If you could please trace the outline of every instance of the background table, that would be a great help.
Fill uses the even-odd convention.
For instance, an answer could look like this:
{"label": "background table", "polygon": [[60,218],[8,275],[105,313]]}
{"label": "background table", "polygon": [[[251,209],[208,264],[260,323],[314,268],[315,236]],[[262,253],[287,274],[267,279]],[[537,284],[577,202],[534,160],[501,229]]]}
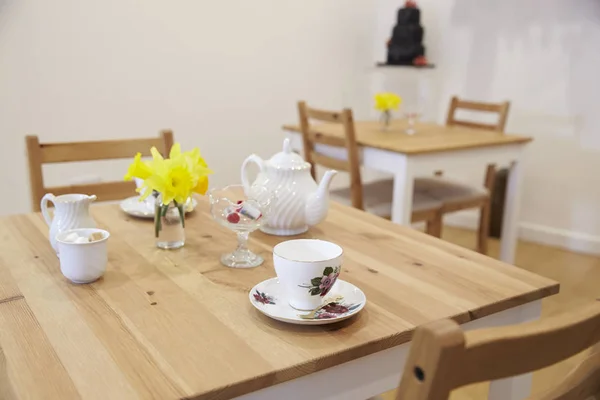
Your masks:
{"label": "background table", "polygon": [[[484,171],[485,165],[493,163],[499,166],[509,166],[510,170],[505,198],[500,259],[513,264],[518,235],[518,214],[522,173],[521,159],[524,145],[533,140],[528,137],[455,126],[445,126],[428,123],[418,123],[416,127],[417,133],[413,135],[406,135],[407,121],[394,119],[388,131],[382,132],[378,121],[355,121],[356,138],[362,152],[361,157],[364,166],[394,174],[394,187],[392,209],[392,222],[409,225],[411,220],[411,211],[414,177],[432,175],[436,171],[458,166],[465,168],[480,168]],[[323,123],[312,127],[313,131],[328,136],[344,137],[342,124]],[[283,129],[290,133],[293,147],[300,152],[303,148],[299,125],[284,125]],[[319,145],[321,151],[334,157],[345,158],[345,150]]]}
{"label": "background table", "polygon": [[[303,236],[334,240],[345,250],[342,278],[359,286],[367,294],[368,304],[356,317],[340,323],[318,327],[289,325],[269,319],[255,310],[248,300],[248,291],[257,283],[275,275],[271,259],[272,247],[284,238],[252,233],[249,245],[267,259],[264,265],[254,269],[230,269],[219,264],[218,255],[235,247],[235,235],[211,220],[206,199],[200,199],[197,211],[186,222],[187,245],[179,251],[163,251],[154,247],[152,222],[130,219],[114,205],[91,207],[98,225],[111,231],[107,275],[91,285],[73,285],[60,274],[58,261],[47,240],[47,228],[40,214],[18,215],[0,219],[0,344],[6,359],[0,358],[0,383],[10,381],[11,389],[23,399],[113,399],[162,398],[227,399],[239,396],[243,399],[328,399],[361,400],[396,387],[405,361],[412,330],[417,325],[440,318],[451,317],[469,328],[526,321],[539,317],[541,298],[558,292],[558,283],[354,209],[334,205],[327,220]],[[527,377],[492,383],[492,393],[498,399],[511,399],[527,392]]]}

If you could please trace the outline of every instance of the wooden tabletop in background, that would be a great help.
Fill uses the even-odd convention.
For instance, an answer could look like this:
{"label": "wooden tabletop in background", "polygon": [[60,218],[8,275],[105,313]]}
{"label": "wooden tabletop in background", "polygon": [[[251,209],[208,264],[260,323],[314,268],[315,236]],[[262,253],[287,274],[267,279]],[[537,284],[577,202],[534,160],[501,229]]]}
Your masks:
{"label": "wooden tabletop in background", "polygon": [[254,232],[249,244],[268,261],[256,269],[230,269],[219,264],[219,255],[235,248],[235,235],[211,220],[206,200],[201,199],[197,210],[186,223],[187,242],[185,248],[174,252],[155,249],[152,222],[136,220],[123,214],[116,205],[91,207],[98,225],[110,231],[108,268],[105,277],[90,285],[72,285],[60,273],[58,260],[47,240],[47,228],[40,214],[10,216],[0,219],[0,344],[6,359],[0,359],[0,383],[8,377],[15,392],[24,399],[107,399],[150,398],[172,399],[193,395],[200,399],[228,399],[407,342],[415,325],[450,316],[462,323],[557,293],[558,283],[354,209],[333,205],[328,219],[303,236],[333,240],[345,250],[342,278],[359,286],[369,299],[364,310],[352,319],[330,326],[297,326],[274,321],[256,311],[248,301],[248,291],[257,283],[275,275],[271,258],[272,246],[285,239]]}
{"label": "wooden tabletop in background", "polygon": [[[464,149],[523,143],[530,142],[532,138],[524,136],[498,133],[487,130],[469,128],[457,126],[446,126],[429,123],[417,123],[415,135],[409,135],[405,133],[407,126],[407,120],[393,120],[388,131],[382,131],[380,121],[355,121],[357,143],[362,146],[377,148],[405,154],[421,154]],[[329,136],[343,137],[344,134],[342,124],[323,123],[310,127],[314,132]],[[300,127],[294,124],[282,126],[284,130],[295,132],[301,132]]]}

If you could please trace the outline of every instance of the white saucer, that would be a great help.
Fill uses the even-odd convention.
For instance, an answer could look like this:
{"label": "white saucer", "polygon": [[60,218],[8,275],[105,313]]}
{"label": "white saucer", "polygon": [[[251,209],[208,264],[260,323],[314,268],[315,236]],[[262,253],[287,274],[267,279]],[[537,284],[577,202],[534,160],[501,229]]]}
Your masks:
{"label": "white saucer", "polygon": [[301,318],[300,315],[307,315],[311,312],[296,310],[290,306],[286,297],[284,291],[277,278],[271,278],[256,285],[249,293],[249,299],[251,303],[257,310],[271,318],[284,322],[301,325],[320,325],[336,323],[347,319],[353,316],[362,310],[366,303],[366,296],[361,290],[351,283],[338,279],[329,293],[326,298],[335,300],[338,296],[344,297],[317,312],[316,318],[306,319]]}
{"label": "white saucer", "polygon": [[[143,201],[139,202],[139,196],[135,196],[123,200],[120,204],[120,208],[126,213],[132,216],[140,218],[154,218],[154,208],[148,203]],[[192,212],[196,208],[197,204],[197,200],[193,198],[186,204],[185,211],[187,213]]]}

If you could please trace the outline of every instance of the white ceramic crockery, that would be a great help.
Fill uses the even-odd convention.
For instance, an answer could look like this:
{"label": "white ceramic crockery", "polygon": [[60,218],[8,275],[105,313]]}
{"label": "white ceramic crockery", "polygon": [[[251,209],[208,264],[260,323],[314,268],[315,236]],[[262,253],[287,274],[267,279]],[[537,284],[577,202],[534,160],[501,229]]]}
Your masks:
{"label": "white ceramic crockery", "polygon": [[321,305],[335,283],[341,271],[343,249],[338,245],[327,241],[312,239],[298,239],[282,242],[275,246],[273,250],[274,265],[279,281],[282,285],[289,303],[294,308],[300,310],[311,310]]}
{"label": "white ceramic crockery", "polygon": [[[301,156],[292,152],[289,139],[285,138],[283,146],[283,151],[276,154],[267,161],[254,154],[250,155],[243,163],[241,169],[241,179],[247,194],[251,192],[251,188],[255,186],[267,188],[269,195],[275,197],[275,201],[271,208],[266,223],[261,225],[260,230],[268,234],[286,236],[299,234],[307,231],[309,227],[315,225],[324,220],[327,215],[329,204],[329,186],[333,177],[338,173],[334,170],[327,171],[319,184],[316,183],[311,174],[311,165],[303,160]],[[252,162],[259,166],[260,171],[255,181],[251,183],[248,179],[247,169]]]}
{"label": "white ceramic crockery", "polygon": [[[60,267],[62,273],[66,278],[75,283],[89,283],[94,281],[101,277],[105,272],[108,259],[107,252],[107,241],[110,235],[107,231],[100,229],[91,228],[87,229],[75,229],[62,232],[57,235],[56,239],[59,249]],[[64,240],[69,234],[76,233],[81,236],[87,237],[98,232],[102,234],[102,239],[93,242],[83,243],[68,242]]]}
{"label": "white ceramic crockery", "polygon": [[270,278],[256,285],[249,293],[249,299],[252,305],[259,311],[270,318],[287,323],[301,325],[322,325],[336,323],[351,318],[362,310],[366,304],[366,295],[354,285],[339,279],[326,297],[324,303],[319,309],[311,311],[300,311],[293,308],[288,304],[286,292],[277,278]]}
{"label": "white ceramic crockery", "polygon": [[[56,236],[60,233],[68,230],[80,228],[95,228],[96,224],[89,213],[89,205],[96,199],[95,195],[90,196],[83,194],[70,194],[55,196],[52,194],[45,194],[41,201],[41,210],[45,220],[50,228],[49,233],[49,240],[54,250],[58,255],[59,251],[56,239]],[[55,207],[53,217],[48,210],[48,202],[53,202]]]}
{"label": "white ceramic crockery", "polygon": [[[140,201],[139,196],[133,196],[121,201],[120,206],[122,211],[131,216],[139,218],[153,219],[155,214],[155,208],[154,204],[155,200],[154,196],[149,196],[146,200],[150,199],[150,201]],[[190,198],[184,207],[184,211],[186,214],[192,212],[197,205],[197,200],[193,198]]]}

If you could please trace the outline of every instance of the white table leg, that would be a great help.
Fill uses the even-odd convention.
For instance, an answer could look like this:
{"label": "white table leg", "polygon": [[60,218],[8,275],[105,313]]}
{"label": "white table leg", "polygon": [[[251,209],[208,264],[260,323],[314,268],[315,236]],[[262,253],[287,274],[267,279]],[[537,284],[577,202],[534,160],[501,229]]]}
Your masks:
{"label": "white table leg", "polygon": [[[488,400],[521,400],[526,398],[531,394],[532,378],[532,374],[528,373],[514,377],[499,380],[491,382],[488,396]],[[518,317],[519,321],[515,321],[515,323],[523,323],[538,319],[541,315],[541,301],[535,301],[537,302],[530,303],[525,307],[520,307]]]}
{"label": "white table leg", "polygon": [[411,221],[413,192],[414,172],[411,163],[410,157],[405,155],[401,155],[397,158],[396,171],[394,174],[394,183],[392,209],[392,222],[404,225],[410,225]]}
{"label": "white table leg", "polygon": [[509,172],[505,200],[501,239],[500,260],[510,264],[514,264],[516,249],[518,238],[518,221],[521,192],[522,172],[522,164],[520,157],[511,164]]}

